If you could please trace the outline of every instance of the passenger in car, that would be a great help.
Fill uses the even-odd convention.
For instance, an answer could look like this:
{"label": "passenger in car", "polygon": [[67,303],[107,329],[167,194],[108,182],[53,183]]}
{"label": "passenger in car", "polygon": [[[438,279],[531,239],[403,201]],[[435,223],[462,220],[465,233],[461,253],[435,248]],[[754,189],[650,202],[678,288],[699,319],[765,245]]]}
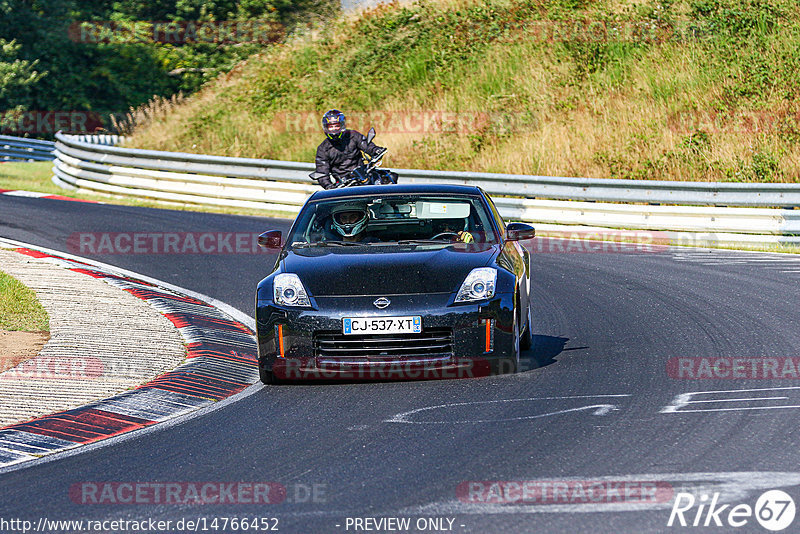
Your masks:
{"label": "passenger in car", "polygon": [[474,242],[474,237],[470,232],[466,231],[466,222],[462,219],[442,219],[438,220],[434,220],[432,238],[439,238],[452,237],[453,240],[465,243],[470,243]]}

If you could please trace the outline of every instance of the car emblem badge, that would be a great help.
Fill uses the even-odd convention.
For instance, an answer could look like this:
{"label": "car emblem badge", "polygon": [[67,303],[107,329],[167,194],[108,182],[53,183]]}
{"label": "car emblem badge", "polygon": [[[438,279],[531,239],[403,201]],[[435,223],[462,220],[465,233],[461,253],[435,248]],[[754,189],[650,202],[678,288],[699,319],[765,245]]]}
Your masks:
{"label": "car emblem badge", "polygon": [[382,297],[374,301],[373,304],[379,309],[383,309],[389,306],[391,302],[388,298]]}

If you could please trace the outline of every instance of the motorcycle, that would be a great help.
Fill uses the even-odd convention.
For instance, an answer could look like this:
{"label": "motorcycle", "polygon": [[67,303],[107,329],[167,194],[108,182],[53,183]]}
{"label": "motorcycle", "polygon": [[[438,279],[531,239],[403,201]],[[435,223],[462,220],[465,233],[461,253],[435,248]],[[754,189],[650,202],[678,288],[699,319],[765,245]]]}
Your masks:
{"label": "motorcycle", "polygon": [[[331,176],[334,185],[330,189],[356,186],[369,185],[384,185],[397,183],[397,174],[387,169],[379,168],[381,162],[383,157],[389,150],[385,150],[373,158],[366,154],[364,154],[366,162],[346,174],[342,176]],[[370,128],[367,137],[367,144],[371,143],[376,134],[374,128]],[[312,172],[309,176],[312,180],[317,181],[326,174],[316,172]]]}

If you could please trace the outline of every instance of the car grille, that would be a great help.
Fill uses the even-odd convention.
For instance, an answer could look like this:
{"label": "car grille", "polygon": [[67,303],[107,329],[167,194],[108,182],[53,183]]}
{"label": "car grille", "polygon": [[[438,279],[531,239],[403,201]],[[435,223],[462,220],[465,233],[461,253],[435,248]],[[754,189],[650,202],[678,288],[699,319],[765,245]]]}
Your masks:
{"label": "car grille", "polygon": [[346,361],[377,361],[421,359],[425,360],[450,358],[453,354],[453,340],[452,329],[448,328],[428,329],[418,334],[358,335],[346,335],[339,333],[316,333],[313,338],[315,356],[325,360]]}

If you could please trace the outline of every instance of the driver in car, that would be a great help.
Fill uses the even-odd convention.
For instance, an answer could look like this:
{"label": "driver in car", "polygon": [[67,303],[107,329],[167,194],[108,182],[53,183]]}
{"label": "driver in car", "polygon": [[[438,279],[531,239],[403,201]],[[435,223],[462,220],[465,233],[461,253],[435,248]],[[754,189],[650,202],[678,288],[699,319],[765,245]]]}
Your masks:
{"label": "driver in car", "polygon": [[366,234],[366,229],[369,219],[369,211],[365,206],[350,204],[343,204],[333,208],[331,216],[331,224],[334,230],[341,236],[344,242],[360,242],[367,243],[376,242],[380,240]]}
{"label": "driver in car", "polygon": [[325,189],[331,189],[335,184],[330,176],[343,176],[363,163],[362,151],[374,158],[385,152],[386,148],[380,147],[371,142],[367,143],[367,138],[358,131],[346,129],[346,119],[343,112],[333,109],[326,112],[322,118],[322,128],[327,138],[318,147],[316,153],[316,172],[322,175],[318,180],[320,185]]}

